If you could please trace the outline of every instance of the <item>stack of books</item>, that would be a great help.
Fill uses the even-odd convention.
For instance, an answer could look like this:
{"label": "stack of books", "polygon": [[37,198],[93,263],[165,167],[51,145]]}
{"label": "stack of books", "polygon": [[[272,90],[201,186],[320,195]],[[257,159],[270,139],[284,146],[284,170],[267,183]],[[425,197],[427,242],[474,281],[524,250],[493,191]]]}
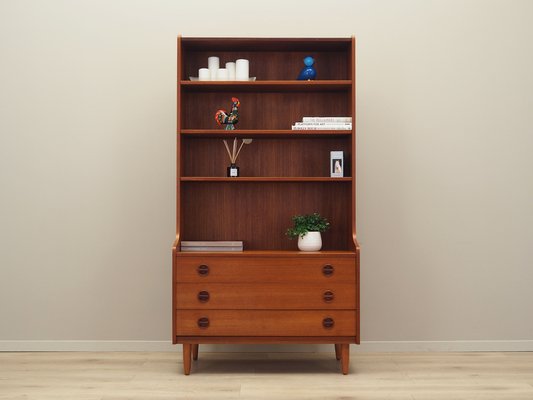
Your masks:
{"label": "stack of books", "polygon": [[296,122],[292,126],[292,130],[352,130],[352,117],[303,117],[302,122]]}
{"label": "stack of books", "polygon": [[243,251],[243,241],[181,241],[181,252],[228,252]]}

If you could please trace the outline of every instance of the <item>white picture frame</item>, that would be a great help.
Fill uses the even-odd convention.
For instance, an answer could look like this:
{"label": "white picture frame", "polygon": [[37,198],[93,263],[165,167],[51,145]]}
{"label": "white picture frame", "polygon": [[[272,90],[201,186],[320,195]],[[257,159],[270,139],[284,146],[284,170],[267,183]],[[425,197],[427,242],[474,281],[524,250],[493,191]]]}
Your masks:
{"label": "white picture frame", "polygon": [[344,152],[342,151],[331,151],[330,154],[330,177],[344,177]]}

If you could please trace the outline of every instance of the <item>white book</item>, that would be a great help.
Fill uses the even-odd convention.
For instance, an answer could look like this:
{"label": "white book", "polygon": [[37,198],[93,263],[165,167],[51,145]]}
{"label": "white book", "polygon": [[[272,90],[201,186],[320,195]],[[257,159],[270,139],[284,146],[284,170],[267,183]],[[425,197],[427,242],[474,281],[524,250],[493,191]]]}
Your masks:
{"label": "white book", "polygon": [[240,246],[240,247],[244,246],[242,241],[182,241],[181,243],[181,247],[194,247],[198,246],[209,247],[236,247]]}
{"label": "white book", "polygon": [[351,127],[351,122],[295,122],[295,125],[301,126],[312,125],[320,126],[323,125],[350,125]]}
{"label": "white book", "polygon": [[292,125],[292,130],[351,130],[353,126],[349,125]]}
{"label": "white book", "polygon": [[184,252],[241,252],[243,251],[243,247],[239,246],[235,247],[230,246],[224,247],[199,246],[198,246],[188,246],[184,247],[181,247],[181,251]]}
{"label": "white book", "polygon": [[352,117],[303,117],[302,120],[304,122],[346,122],[351,123],[352,121]]}

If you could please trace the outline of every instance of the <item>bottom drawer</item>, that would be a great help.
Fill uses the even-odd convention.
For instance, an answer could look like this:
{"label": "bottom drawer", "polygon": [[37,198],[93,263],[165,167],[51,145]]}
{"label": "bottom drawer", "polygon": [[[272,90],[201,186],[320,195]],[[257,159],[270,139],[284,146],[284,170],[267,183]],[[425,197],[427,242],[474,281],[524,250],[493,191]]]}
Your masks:
{"label": "bottom drawer", "polygon": [[356,310],[306,311],[271,311],[235,310],[176,310],[176,336],[356,336]]}

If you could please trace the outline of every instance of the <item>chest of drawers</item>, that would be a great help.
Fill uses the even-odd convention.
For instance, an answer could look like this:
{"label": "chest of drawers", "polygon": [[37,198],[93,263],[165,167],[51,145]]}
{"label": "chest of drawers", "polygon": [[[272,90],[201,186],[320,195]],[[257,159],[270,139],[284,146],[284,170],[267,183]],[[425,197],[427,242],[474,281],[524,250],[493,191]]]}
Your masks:
{"label": "chest of drawers", "polygon": [[[199,343],[330,343],[336,345],[337,357],[341,357],[342,349],[352,343],[357,343],[359,335],[359,315],[358,274],[355,253],[343,252],[321,252],[313,253],[291,252],[281,256],[279,252],[249,252],[224,255],[185,253],[175,252],[174,259],[174,338],[176,343],[183,343],[185,372],[189,374],[191,354],[196,359]],[[345,348],[345,356],[347,361],[348,352]]]}

